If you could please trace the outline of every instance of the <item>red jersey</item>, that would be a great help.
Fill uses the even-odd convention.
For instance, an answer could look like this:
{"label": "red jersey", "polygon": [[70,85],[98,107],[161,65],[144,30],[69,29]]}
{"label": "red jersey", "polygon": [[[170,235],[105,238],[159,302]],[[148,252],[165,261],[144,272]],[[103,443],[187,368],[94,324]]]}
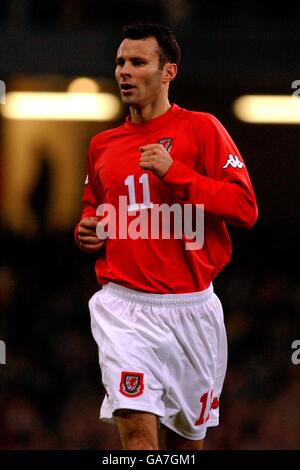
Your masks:
{"label": "red jersey", "polygon": [[[98,281],[101,285],[111,281],[136,290],[155,293],[189,293],[204,290],[229,261],[231,256],[231,243],[225,224],[231,224],[242,227],[252,227],[257,218],[257,205],[253,189],[243,160],[236,146],[227,132],[221,124],[214,116],[207,113],[185,110],[173,104],[169,111],[152,120],[137,124],[132,123],[129,116],[124,124],[117,128],[102,132],[91,140],[87,162],[87,171],[88,175],[84,189],[82,218],[96,215],[97,207],[104,203],[112,204],[115,208],[119,208],[119,196],[125,197],[128,204],[128,224],[135,214],[129,211],[136,204],[144,203],[144,211],[150,213],[152,204],[174,204],[187,205],[204,204],[204,243],[201,249],[186,250],[184,239],[121,238],[107,239],[104,249],[100,250],[95,269]],[[139,166],[140,146],[161,142],[169,150],[173,163],[162,179]]]}

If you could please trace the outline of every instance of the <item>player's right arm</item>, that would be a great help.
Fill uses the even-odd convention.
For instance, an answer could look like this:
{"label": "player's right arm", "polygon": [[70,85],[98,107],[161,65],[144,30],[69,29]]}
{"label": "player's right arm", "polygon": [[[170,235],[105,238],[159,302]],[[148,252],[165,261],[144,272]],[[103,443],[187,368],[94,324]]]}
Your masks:
{"label": "player's right arm", "polygon": [[96,234],[96,228],[99,221],[97,217],[86,217],[80,220],[78,225],[77,236],[77,244],[81,250],[88,253],[92,253],[96,252],[102,248],[105,244],[105,240],[100,240]]}
{"label": "player's right arm", "polygon": [[83,207],[81,219],[75,228],[75,240],[79,248],[83,251],[89,253],[93,253],[98,251],[105,246],[105,240],[100,240],[96,233],[97,224],[99,223],[99,219],[96,215],[97,208],[101,201],[100,188],[97,188],[95,184],[94,174],[92,160],[92,146],[93,140],[92,140],[89,147],[87,162],[87,176],[84,187],[82,201]]}

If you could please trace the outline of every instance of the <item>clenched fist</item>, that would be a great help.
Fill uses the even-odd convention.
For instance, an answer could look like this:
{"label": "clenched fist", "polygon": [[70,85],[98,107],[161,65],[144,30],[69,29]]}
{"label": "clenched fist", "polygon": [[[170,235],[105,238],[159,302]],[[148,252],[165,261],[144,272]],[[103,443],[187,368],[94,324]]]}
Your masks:
{"label": "clenched fist", "polygon": [[78,240],[80,249],[88,253],[92,253],[96,252],[102,248],[105,244],[105,240],[100,240],[96,233],[96,228],[99,221],[97,217],[87,217],[82,219],[79,223],[77,238]]}
{"label": "clenched fist", "polygon": [[155,143],[157,144],[150,144],[140,147],[141,152],[141,156],[139,164],[141,168],[151,171],[159,177],[163,177],[166,173],[170,167],[173,162],[173,160],[169,153],[162,144]]}

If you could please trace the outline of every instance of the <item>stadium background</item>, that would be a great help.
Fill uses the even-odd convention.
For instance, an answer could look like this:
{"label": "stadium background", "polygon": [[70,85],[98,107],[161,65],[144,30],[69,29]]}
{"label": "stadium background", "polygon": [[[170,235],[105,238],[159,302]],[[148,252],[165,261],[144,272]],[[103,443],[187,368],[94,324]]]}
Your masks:
{"label": "stadium background", "polygon": [[[170,25],[177,35],[182,48],[182,63],[178,78],[171,91],[171,98],[181,106],[215,114],[229,131],[246,160],[257,196],[260,214],[257,224],[251,231],[230,229],[233,241],[233,259],[215,283],[215,288],[223,302],[229,342],[229,366],[223,394],[220,427],[208,431],[206,449],[300,449],[300,367],[291,363],[292,341],[300,339],[299,234],[299,125],[246,124],[238,120],[232,112],[232,101],[242,94],[292,94],[291,82],[300,78],[300,1],[293,0],[284,5],[268,1],[228,2],[180,0],[90,0],[32,1],[2,0],[0,4],[0,77],[7,85],[7,90],[60,90],[65,83],[78,76],[97,77],[105,90],[117,93],[113,75],[115,52],[119,42],[121,27],[127,23],[144,18]],[[97,415],[102,395],[96,347],[90,332],[87,300],[98,289],[94,275],[94,257],[81,253],[74,244],[72,230],[80,215],[80,198],[85,175],[85,160],[88,141],[96,132],[121,122],[125,114],[125,108],[117,122],[60,123],[58,127],[46,126],[46,131],[61,139],[68,135],[70,151],[66,148],[66,159],[58,162],[66,180],[59,183],[74,188],[69,194],[71,204],[60,213],[52,199],[58,175],[53,172],[51,150],[40,141],[25,158],[38,160],[35,177],[30,180],[21,196],[6,172],[10,129],[6,119],[0,116],[0,243],[0,339],[6,343],[6,365],[0,365],[0,449],[116,449],[120,447],[114,428],[98,422]],[[16,159],[11,168],[13,175],[17,174],[20,162]]]}

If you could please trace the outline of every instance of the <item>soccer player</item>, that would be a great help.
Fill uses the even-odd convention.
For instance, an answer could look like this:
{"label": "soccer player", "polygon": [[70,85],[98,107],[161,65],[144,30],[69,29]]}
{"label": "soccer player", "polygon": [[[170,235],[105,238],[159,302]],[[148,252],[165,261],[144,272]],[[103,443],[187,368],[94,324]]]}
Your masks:
{"label": "soccer player", "polygon": [[[256,200],[244,162],[235,144],[220,122],[211,114],[186,110],[169,102],[168,93],[171,82],[175,79],[180,58],[180,49],[174,35],[167,26],[147,24],[129,25],[123,29],[124,37],[117,51],[115,73],[123,103],[129,106],[130,114],[122,126],[97,134],[91,141],[87,161],[87,177],[84,189],[82,217],[75,231],[76,241],[82,250],[89,253],[97,253],[96,274],[102,289],[95,293],[89,303],[93,336],[98,345],[102,380],[106,392],[99,418],[117,423],[123,449],[159,449],[159,428],[164,429],[165,437],[164,449],[201,449],[207,428],[218,425],[220,396],[227,366],[227,342],[221,303],[213,290],[212,281],[230,260],[232,246],[225,224],[248,228],[253,226],[257,218]],[[153,236],[142,225],[149,221],[156,206],[177,204],[183,211],[189,205],[194,211],[192,217],[196,220],[198,207],[204,207],[204,243],[186,249],[191,236],[175,236],[175,225],[170,237],[166,237],[163,221],[158,236]],[[130,228],[139,226],[141,236],[130,236]],[[110,207],[116,208],[116,217],[111,213],[107,216]],[[115,228],[108,228],[113,219]]]}

